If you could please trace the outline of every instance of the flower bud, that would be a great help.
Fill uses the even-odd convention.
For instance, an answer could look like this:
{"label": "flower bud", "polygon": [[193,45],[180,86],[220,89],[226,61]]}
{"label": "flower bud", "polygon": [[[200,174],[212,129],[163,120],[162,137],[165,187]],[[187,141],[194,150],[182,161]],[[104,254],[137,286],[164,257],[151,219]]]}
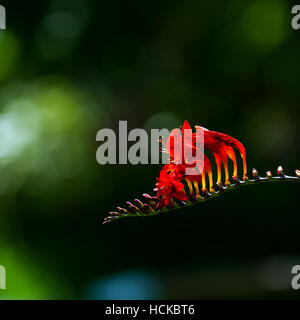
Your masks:
{"label": "flower bud", "polygon": [[127,204],[130,211],[130,212],[135,213],[137,213],[141,211],[135,206],[131,203],[130,202],[126,202],[126,204]]}
{"label": "flower bud", "polygon": [[277,172],[280,177],[284,178],[285,176],[282,166],[280,166],[277,168]]}
{"label": "flower bud", "polygon": [[254,167],[252,170],[252,174],[255,180],[260,180],[260,177],[258,172]]}
{"label": "flower bud", "polygon": [[[118,207],[116,208],[119,213],[124,214],[128,211],[123,208],[119,207]],[[117,212],[116,211],[116,213],[117,213]]]}
{"label": "flower bud", "polygon": [[236,184],[237,185],[239,185],[241,182],[238,176],[232,176],[232,178]]}
{"label": "flower bud", "polygon": [[148,204],[144,204],[142,211],[145,213],[149,213],[154,212],[156,211]]}
{"label": "flower bud", "polygon": [[134,199],[134,200],[136,203],[138,207],[138,208],[142,209],[144,205],[143,204],[139,199]]}

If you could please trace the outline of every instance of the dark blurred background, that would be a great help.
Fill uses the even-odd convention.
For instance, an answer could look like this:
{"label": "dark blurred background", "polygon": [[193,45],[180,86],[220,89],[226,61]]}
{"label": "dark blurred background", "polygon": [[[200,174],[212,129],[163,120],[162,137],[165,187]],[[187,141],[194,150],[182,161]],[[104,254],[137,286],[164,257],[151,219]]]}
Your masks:
{"label": "dark blurred background", "polygon": [[300,263],[299,228],[299,185],[293,183],[263,184],[237,190],[197,206],[154,217],[127,219],[103,226],[102,221],[108,212],[145,192],[151,193],[161,165],[136,165],[100,166],[96,161],[96,132],[102,128],[118,128],[118,120],[128,120],[129,128],[176,128],[185,120],[233,136],[243,142],[247,150],[249,170],[255,167],[261,174],[281,164],[290,175],[300,165],[299,142],[299,104],[300,32],[291,28],[291,9],[294,3],[282,0],[228,1],[126,1],[56,0],[34,1],[0,0],[6,8],[7,30],[0,30],[0,262],[5,267],[7,274],[7,291],[0,290],[0,299],[70,299],[225,298],[230,299],[299,298],[300,293],[291,289],[291,267]]}

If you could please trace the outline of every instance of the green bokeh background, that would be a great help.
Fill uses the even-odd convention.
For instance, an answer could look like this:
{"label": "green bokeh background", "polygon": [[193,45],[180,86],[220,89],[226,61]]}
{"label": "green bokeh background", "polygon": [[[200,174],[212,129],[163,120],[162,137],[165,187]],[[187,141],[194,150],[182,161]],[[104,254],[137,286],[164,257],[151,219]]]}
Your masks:
{"label": "green bokeh background", "polygon": [[185,120],[235,137],[244,143],[247,151],[249,169],[255,166],[261,174],[270,169],[275,173],[277,165],[283,165],[287,173],[292,173],[300,164],[299,102],[300,32],[291,28],[292,2],[281,0],[227,1],[125,1],[57,0],[33,1],[1,0],[7,11],[7,30],[0,30],[0,264],[6,267],[8,290],[0,290],[0,299],[17,299],[192,298],[236,298],[299,298],[299,292],[291,289],[291,267],[300,263],[299,230],[300,223],[299,200],[300,185],[291,183],[255,186],[236,191],[194,207],[155,217],[130,219],[103,226],[101,222],[108,212],[145,192],[151,193],[161,165],[136,165],[100,166],[96,161],[96,132],[102,128],[118,128],[118,120],[128,120],[128,128],[176,128]]}

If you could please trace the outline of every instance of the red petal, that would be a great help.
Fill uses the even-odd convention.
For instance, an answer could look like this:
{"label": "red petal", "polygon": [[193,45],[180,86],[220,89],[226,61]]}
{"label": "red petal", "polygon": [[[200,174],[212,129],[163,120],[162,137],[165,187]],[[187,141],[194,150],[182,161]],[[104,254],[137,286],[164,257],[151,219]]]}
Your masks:
{"label": "red petal", "polygon": [[185,120],[181,129],[181,131],[185,130],[186,129],[191,129],[191,126],[190,126],[188,121],[186,120]]}
{"label": "red petal", "polygon": [[177,192],[173,193],[173,197],[179,200],[185,201],[183,200],[188,200],[186,193],[182,191]]}
{"label": "red petal", "polygon": [[183,188],[184,190],[184,184],[179,182],[178,182],[174,184],[174,188],[176,192],[180,192]]}

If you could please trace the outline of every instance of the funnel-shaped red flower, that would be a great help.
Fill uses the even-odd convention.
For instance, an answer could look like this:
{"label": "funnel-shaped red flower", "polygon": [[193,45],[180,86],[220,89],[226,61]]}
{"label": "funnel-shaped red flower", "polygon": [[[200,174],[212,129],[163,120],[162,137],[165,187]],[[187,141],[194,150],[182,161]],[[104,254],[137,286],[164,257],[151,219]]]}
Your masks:
{"label": "funnel-shaped red flower", "polygon": [[223,163],[225,171],[225,176],[226,184],[231,183],[229,182],[228,163],[228,157],[233,161],[234,167],[233,177],[237,179],[237,164],[236,157],[235,153],[233,149],[237,149],[240,153],[243,160],[243,180],[247,179],[247,174],[246,153],[245,149],[242,143],[230,136],[219,132],[211,131],[199,126],[195,126],[196,130],[204,130],[204,148],[212,152],[215,158],[218,174],[217,183],[221,183],[221,163]]}
{"label": "funnel-shaped red flower", "polygon": [[[247,180],[247,175],[246,154],[244,146],[237,140],[228,135],[219,132],[211,131],[199,126],[195,126],[196,131],[192,135],[186,134],[187,130],[192,130],[189,124],[186,120],[182,127],[174,129],[171,133],[166,144],[166,149],[169,154],[171,164],[164,167],[161,173],[159,183],[162,187],[158,191],[158,196],[163,196],[164,201],[160,201],[158,206],[161,208],[163,203],[169,204],[172,197],[176,198],[174,184],[182,189],[180,196],[177,199],[183,198],[183,189],[181,181],[185,180],[190,194],[194,194],[196,198],[200,196],[198,183],[200,182],[203,194],[207,192],[206,174],[208,176],[209,188],[210,193],[214,192],[213,183],[212,166],[208,157],[204,154],[205,150],[212,152],[217,166],[217,184],[221,186],[222,182],[221,166],[223,162],[225,173],[225,184],[229,186],[230,182],[228,168],[228,157],[233,161],[234,167],[233,178],[238,180],[237,171],[237,162],[234,148],[239,151],[243,160],[243,178]],[[186,155],[187,149],[190,154],[198,154],[202,155],[201,159],[196,159],[192,164]],[[200,146],[201,150],[198,150],[199,146],[196,142],[197,135],[200,130],[204,137],[204,143]],[[191,169],[187,175],[186,171],[187,168]],[[167,183],[169,187],[163,185]],[[162,195],[161,190],[164,190]]]}

